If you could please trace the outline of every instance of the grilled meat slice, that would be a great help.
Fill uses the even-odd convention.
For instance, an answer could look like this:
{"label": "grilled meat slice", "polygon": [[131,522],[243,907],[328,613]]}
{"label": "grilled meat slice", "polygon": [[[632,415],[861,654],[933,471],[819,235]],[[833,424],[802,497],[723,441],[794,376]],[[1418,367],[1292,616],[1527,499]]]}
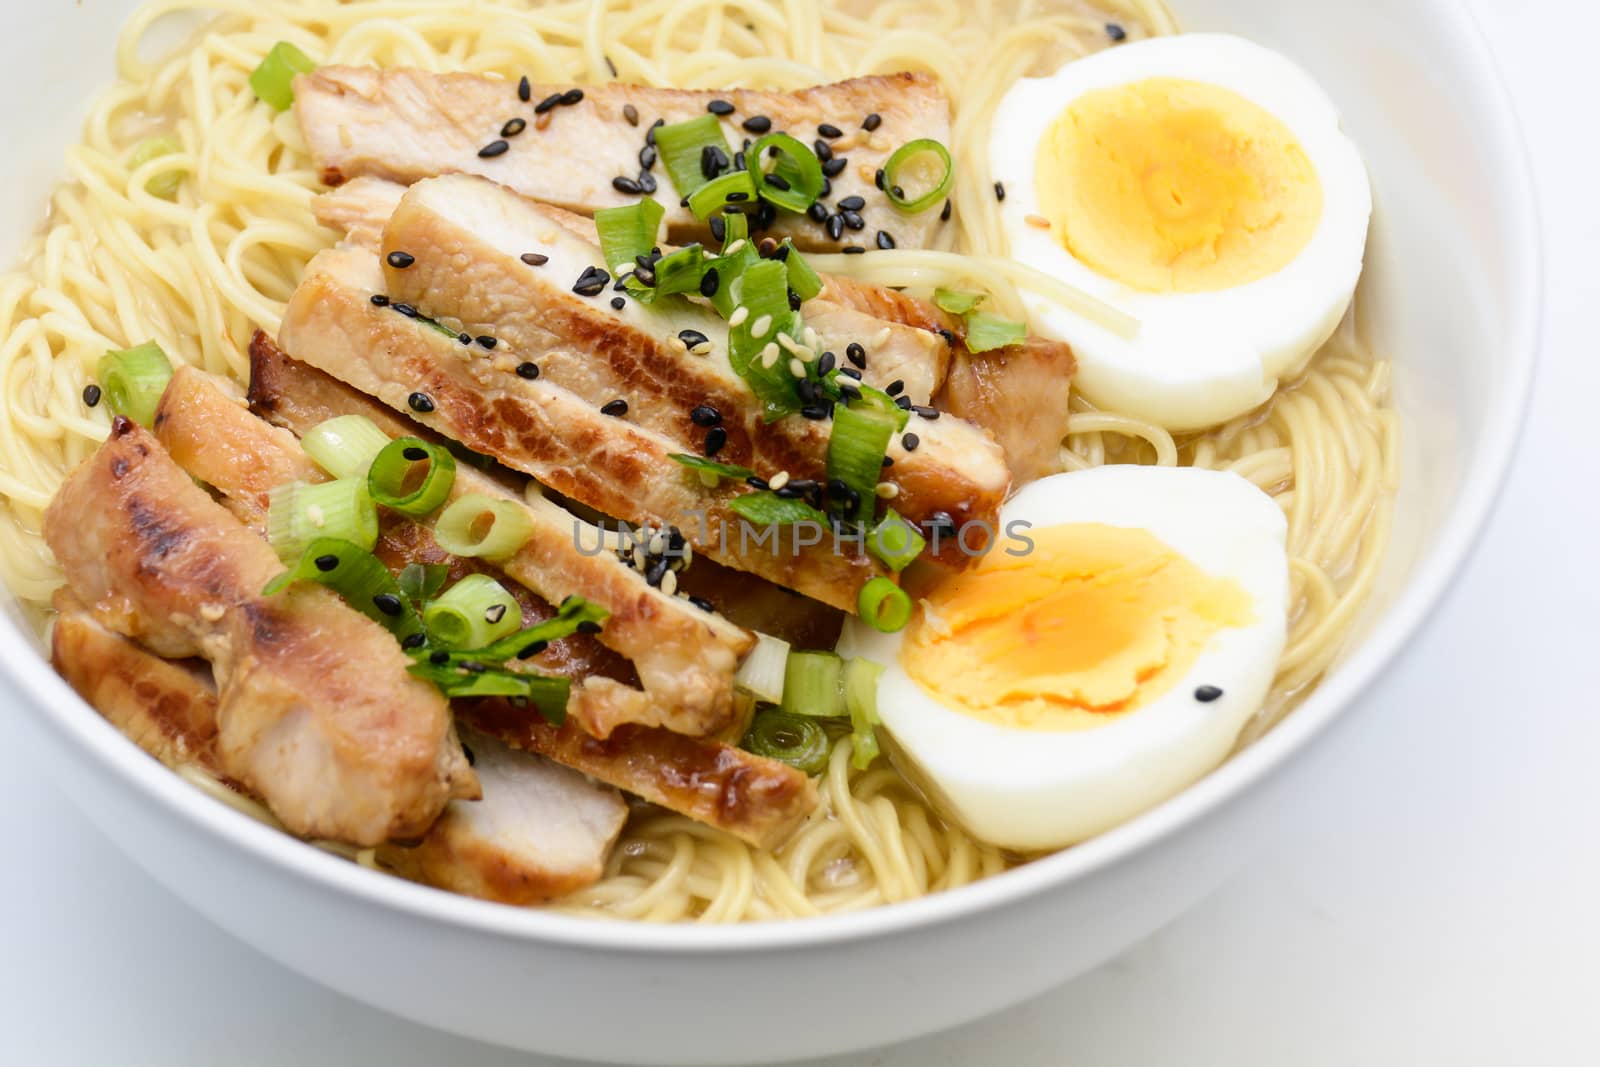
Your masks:
{"label": "grilled meat slice", "polygon": [[[917,73],[872,76],[790,92],[655,89],[614,83],[583,87],[581,101],[535,114],[534,105],[518,100],[516,83],[476,74],[437,74],[413,70],[326,66],[295,79],[295,114],[323,180],[332,186],[365,175],[407,184],[442,174],[464,173],[485,176],[520,193],[585,215],[639,200],[640,154],[651,126],[659,119],[673,123],[705,115],[712,100],[726,100],[734,110],[721,121],[731,149],[737,150],[749,136],[738,124],[759,115],[807,145],[822,139],[832,157],[848,161],[832,179],[825,207],[858,195],[866,204],[858,211],[862,229],[846,228],[839,240],[829,238],[826,226],[805,217],[781,213],[769,231],[775,236],[792,236],[801,248],[835,250],[850,244],[871,248],[879,231],[889,233],[900,248],[928,247],[942,227],[937,210],[908,216],[895,209],[875,183],[876,172],[897,146],[918,138],[950,141],[950,107],[933,76]],[[700,239],[704,225],[685,208],[663,165],[649,171],[673,240]],[[539,86],[533,90],[535,103],[572,87]],[[504,124],[519,117],[528,125],[522,132],[502,137]],[[877,131],[863,130],[862,121],[874,112],[882,118]],[[637,126],[623,116],[628,105],[637,111]],[[823,136],[831,124],[840,136]]]}
{"label": "grilled meat slice", "polygon": [[[611,612],[597,640],[630,662],[650,700],[640,700],[619,691],[585,693],[573,708],[602,737],[617,721],[647,722],[694,734],[712,733],[727,726],[733,713],[732,675],[753,644],[754,636],[726,620],[651,586],[645,576],[600,547],[602,533],[543,497],[523,498],[465,464],[458,466],[454,495],[475,492],[521,502],[535,528],[529,542],[498,568],[548,602],[557,602],[575,591]],[[396,437],[415,431],[371,401],[317,371],[291,361],[262,336],[252,346],[252,399],[266,416],[300,434],[336,414],[361,413],[371,418]],[[393,519],[385,522],[386,538],[398,527]]]}
{"label": "grilled meat slice", "polygon": [[97,622],[87,609],[63,589],[55,597],[56,618],[51,633],[51,664],[85,701],[147,753],[170,768],[194,764],[219,777],[223,774],[217,751],[217,695],[202,664],[165,661]]}
{"label": "grilled meat slice", "polygon": [[483,798],[476,802],[452,802],[422,840],[414,845],[386,844],[376,854],[381,864],[412,880],[482,899],[522,906],[543,903],[596,882],[627,817],[627,805],[616,789],[594,783],[581,774],[529,752],[514,750],[487,736],[463,730],[463,740],[483,787]]}
{"label": "grilled meat slice", "polygon": [[295,833],[366,845],[425,832],[450,798],[477,796],[477,780],[461,753],[445,702],[435,689],[405,673],[406,658],[390,635],[324,588],[300,586],[267,598],[260,589],[283,569],[270,547],[207,497],[141,427],[119,416],[105,445],[67,478],[45,515],[45,535],[76,596],[101,624],[171,659],[200,655],[209,660],[219,684],[217,747],[224,771],[261,797],[280,820]]}

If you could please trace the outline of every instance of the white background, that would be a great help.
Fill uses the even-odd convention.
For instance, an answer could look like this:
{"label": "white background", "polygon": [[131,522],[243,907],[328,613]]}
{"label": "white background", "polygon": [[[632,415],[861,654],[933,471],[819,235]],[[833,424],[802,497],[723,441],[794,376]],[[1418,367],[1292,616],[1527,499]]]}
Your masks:
{"label": "white background", "polygon": [[[1600,403],[1600,265],[1600,73],[1593,68],[1600,13],[1573,0],[1478,0],[1528,128],[1546,219],[1549,290],[1545,351],[1528,434],[1513,478],[1478,556],[1417,647],[1354,723],[1362,759],[1310,793],[1316,800],[1292,818],[1293,840],[1278,842],[1223,890],[1168,928],[1088,977],[994,1019],[906,1046],[833,1062],[837,1067],[953,1065],[1166,1065],[1571,1064],[1600,1062],[1600,486],[1592,455]],[[373,1063],[468,1066],[553,1063],[447,1037],[384,1015],[302,980],[207,924],[122,857],[34,767],[27,736],[0,714],[0,1062],[55,1064]]]}

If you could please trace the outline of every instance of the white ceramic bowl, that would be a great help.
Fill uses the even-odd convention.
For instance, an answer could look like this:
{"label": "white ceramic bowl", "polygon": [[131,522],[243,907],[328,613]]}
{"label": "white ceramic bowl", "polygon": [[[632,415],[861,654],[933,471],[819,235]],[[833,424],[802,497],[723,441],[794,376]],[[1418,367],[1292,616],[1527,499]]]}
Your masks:
{"label": "white ceramic bowl", "polygon": [[[1484,41],[1458,0],[1368,0],[1343,4],[1284,4],[1276,0],[1175,0],[1189,28],[1236,31],[1297,58],[1330,90],[1372,169],[1377,207],[1364,286],[1369,339],[1394,358],[1405,445],[1404,484],[1384,585],[1358,644],[1309,701],[1271,735],[1171,802],[1085,845],[969,888],[889,909],[813,921],[711,929],[590,922],[462,899],[373,873],[299,844],[214,803],[147,758],[75,697],[7,619],[5,695],[30,716],[64,790],[138,862],[207,917],[286,965],[347,994],[412,1019],[484,1040],[582,1058],[689,1064],[752,1063],[871,1046],[958,1024],[1022,1000],[1093,966],[1178,914],[1234,869],[1244,852],[1291,814],[1306,761],[1330,751],[1322,736],[1406,644],[1461,566],[1497,493],[1520,426],[1536,342],[1539,278],[1535,209],[1518,130]],[[7,0],[0,14],[14,84],[32,86],[26,105],[5,117],[8,182],[25,193],[0,202],[0,249],[14,250],[35,222],[87,99],[110,77],[113,33],[135,0],[87,0],[45,7]],[[795,1029],[786,1022],[797,999],[827,1025]]]}

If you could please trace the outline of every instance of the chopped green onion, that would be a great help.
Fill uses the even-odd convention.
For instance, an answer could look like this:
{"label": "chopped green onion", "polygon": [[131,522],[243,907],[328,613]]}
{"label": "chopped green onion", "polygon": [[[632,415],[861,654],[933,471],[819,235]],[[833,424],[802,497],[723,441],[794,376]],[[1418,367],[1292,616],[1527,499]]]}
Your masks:
{"label": "chopped green onion", "polygon": [[447,654],[455,660],[497,665],[515,659],[530,659],[550,643],[578,632],[599,632],[601,623],[609,616],[605,608],[577,596],[567,596],[557,608],[556,614],[550,618],[479,648],[453,650]]}
{"label": "chopped green onion", "polygon": [[852,724],[852,763],[857,770],[865,770],[880,753],[875,727],[880,723],[877,711],[877,686],[884,669],[881,664],[859,657],[854,657],[845,664],[843,682],[845,704]]}
{"label": "chopped green onion", "polygon": [[304,52],[290,42],[278,41],[249,76],[249,85],[256,96],[277,111],[287,110],[294,101],[292,81],[296,75],[314,70],[316,65]]}
{"label": "chopped green onion", "polygon": [[701,168],[702,153],[707,146],[713,146],[723,152],[723,157],[731,160],[732,155],[719,120],[715,115],[706,114],[690,120],[658,127],[655,132],[655,144],[661,160],[680,197],[688,197],[709,182]]}
{"label": "chopped green onion", "polygon": [[[904,213],[914,214],[926,211],[942,201],[950,191],[954,178],[954,165],[950,152],[941,142],[931,139],[917,139],[902,145],[889,156],[884,165],[884,186],[887,197],[894,206]],[[912,196],[907,189],[908,179],[903,172],[912,159],[931,153],[936,158],[941,170],[925,192]],[[895,188],[899,188],[907,195],[896,195]]]}
{"label": "chopped green onion", "polygon": [[655,262],[653,269],[655,280],[654,286],[646,286],[636,278],[628,278],[628,289],[642,301],[649,302],[656,297],[697,292],[708,265],[703,246],[696,243],[679,248]]}
{"label": "chopped green onion", "polygon": [[322,469],[335,478],[365,476],[373,461],[391,439],[368,418],[361,415],[344,415],[329,419],[313,427],[302,439],[302,448]]}
{"label": "chopped green onion", "polygon": [[106,403],[113,414],[123,415],[148,428],[152,426],[156,410],[173,372],[171,364],[161,347],[153,340],[128,349],[108,352],[98,362],[97,373]]}
{"label": "chopped green onion", "polygon": [[329,538],[350,542],[369,552],[375,547],[378,534],[377,515],[364,478],[346,478],[315,484],[295,481],[270,492],[267,527],[269,543],[286,564],[302,555],[308,544],[320,539]]}
{"label": "chopped green onion", "polygon": [[897,573],[902,570],[919,556],[926,546],[926,540],[915,526],[905,520],[893,509],[889,509],[882,520],[873,529],[868,540],[868,548],[871,554]]}
{"label": "chopped green onion", "polygon": [[737,304],[739,281],[747,269],[762,259],[754,243],[748,240],[748,220],[742,212],[723,214],[725,230],[723,250],[738,246],[732,254],[724,252],[708,264],[709,269],[717,270],[720,285],[710,300],[718,313],[726,320],[732,315]]}
{"label": "chopped green onion", "polygon": [[432,564],[410,563],[405,566],[398,575],[397,580],[402,593],[419,611],[442,589],[448,577],[449,567],[443,564]]}
{"label": "chopped green onion", "polygon": [[942,310],[955,315],[964,315],[976,309],[986,298],[986,294],[965,292],[936,287],[932,301]]}
{"label": "chopped green onion", "polygon": [[[823,187],[824,177],[819,160],[810,148],[790,135],[776,132],[759,138],[746,152],[746,162],[751,171],[764,175],[758,183],[759,197],[777,206],[796,213],[804,213],[818,197]],[[763,165],[774,149],[773,166],[770,172],[782,182],[782,187],[765,181]]]}
{"label": "chopped green onion", "polygon": [[[732,285],[736,304],[748,310],[743,321],[729,330],[729,359],[733,370],[744,378],[763,405],[765,422],[773,422],[800,409],[795,377],[789,371],[787,354],[780,351],[769,367],[763,355],[769,344],[777,347],[776,337],[782,332],[793,338],[799,331],[799,317],[788,305],[788,269],[784,263],[767,258],[748,265]],[[763,329],[759,336],[754,332],[759,325]]]}
{"label": "chopped green onion", "polygon": [[525,507],[515,501],[479,493],[467,493],[449,504],[436,519],[433,531],[435,540],[441,548],[455,556],[484,558],[493,561],[505,560],[516,554],[529,540],[533,531],[533,523]]}
{"label": "chopped green onion", "polygon": [[295,582],[310,581],[332,589],[354,609],[389,630],[404,647],[410,647],[424,635],[422,621],[391,572],[369,551],[348,541],[332,538],[318,538],[309,542],[292,567],[269,582],[263,590],[263,596],[275,595]]}
{"label": "chopped green onion", "polygon": [[[156,159],[182,152],[182,146],[174,137],[162,135],[145,139],[135,146],[129,158],[128,165],[131,172]],[[146,181],[145,189],[150,195],[167,200],[174,200],[186,172],[180,169],[163,170]]]}
{"label": "chopped green onion", "polygon": [[820,277],[794,246],[791,239],[785,238],[783,244],[789,251],[784,260],[788,269],[788,283],[803,302],[819,295],[823,288],[823,283]]}
{"label": "chopped green onion", "polygon": [[796,651],[790,653],[785,680],[782,704],[783,710],[792,714],[818,718],[833,718],[846,714],[843,697],[842,684],[843,661],[836,653],[829,651]]}
{"label": "chopped green onion", "polygon": [[373,460],[366,479],[369,493],[374,502],[401,514],[416,518],[426,516],[438,508],[448,497],[455,480],[456,463],[454,458],[446,448],[411,436],[394,440],[385,446]]}
{"label": "chopped green onion", "polygon": [[624,206],[598,209],[593,213],[603,257],[613,274],[619,275],[634,265],[636,257],[647,255],[657,246],[657,238],[665,209],[655,199],[645,198]]}
{"label": "chopped green onion", "polygon": [[970,312],[965,316],[966,330],[965,344],[970,352],[981,352],[1023,343],[1026,338],[1026,325],[982,312]]}
{"label": "chopped green onion", "polygon": [[433,683],[448,698],[506,697],[529,702],[553,725],[563,724],[571,685],[570,679],[489,666],[472,661],[437,664],[424,658],[407,667],[410,674]]}
{"label": "chopped green onion", "polygon": [[794,715],[777,708],[767,708],[757,713],[741,742],[741,747],[756,755],[782,762],[812,776],[820,774],[827,766],[831,745],[826,731],[820,723],[806,717]]}
{"label": "chopped green onion", "polygon": [[521,608],[517,601],[499,582],[481,573],[467,575],[430,603],[423,612],[423,621],[430,638],[435,644],[449,648],[466,648],[484,646],[517,632],[521,627]]}
{"label": "chopped green onion", "polygon": [[826,529],[828,525],[827,516],[803,500],[781,497],[770,491],[757,491],[738,496],[729,503],[729,508],[747,521],[760,526],[780,526],[804,523],[814,523]]}
{"label": "chopped green onion", "polygon": [[857,507],[846,518],[865,523],[871,519],[876,503],[875,491],[889,442],[896,430],[896,421],[890,414],[864,406],[836,407],[826,457],[826,473],[830,483],[837,478],[858,495]]}
{"label": "chopped green onion", "polygon": [[741,664],[734,677],[734,686],[751,694],[756,700],[769,703],[779,703],[782,699],[790,646],[787,641],[756,631],[757,643]]}
{"label": "chopped green onion", "polygon": [[749,468],[733,464],[722,463],[702,457],[686,454],[669,454],[668,458],[699,474],[703,481],[709,478],[708,488],[713,488],[724,478],[742,481],[753,476],[754,472]]}
{"label": "chopped green onion", "polygon": [[[869,410],[886,414],[893,420],[896,433],[903,430],[909,421],[910,412],[894,403],[894,398],[883,391],[859,381],[852,381],[856,395],[848,402],[851,409]],[[843,394],[838,390],[839,372],[835,371],[825,381],[831,397],[837,401],[841,399]]]}
{"label": "chopped green onion", "polygon": [[909,595],[890,579],[880,576],[871,579],[862,587],[858,595],[858,613],[870,625],[881,632],[889,633],[898,632],[909,622],[913,609],[913,604]]}
{"label": "chopped green onion", "polygon": [[697,218],[704,220],[727,204],[732,203],[740,206],[741,210],[755,205],[757,191],[753,177],[749,171],[733,171],[724,174],[699,188],[688,197],[690,210]]}

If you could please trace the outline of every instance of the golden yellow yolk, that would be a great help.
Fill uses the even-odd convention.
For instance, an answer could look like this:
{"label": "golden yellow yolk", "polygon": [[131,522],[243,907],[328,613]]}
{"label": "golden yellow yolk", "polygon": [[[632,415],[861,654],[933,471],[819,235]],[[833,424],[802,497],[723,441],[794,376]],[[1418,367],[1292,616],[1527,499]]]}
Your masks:
{"label": "golden yellow yolk", "polygon": [[1251,598],[1236,582],[1209,575],[1147,531],[1085,522],[1029,531],[1035,547],[1024,556],[993,551],[967,571],[941,580],[924,594],[920,609],[904,633],[900,662],[912,679],[948,706],[999,725],[1042,730],[1070,730],[1094,726],[1146,704],[1168,691],[1189,671],[1214,632],[1251,621]]}
{"label": "golden yellow yolk", "polygon": [[1242,96],[1217,86],[1179,79],[1156,78],[1083,93],[1054,121],[1039,145],[1035,174],[1039,203],[1057,241],[1075,258],[1100,274],[1146,292],[1209,292],[1243,285],[1273,274],[1291,262],[1313,236],[1322,212],[1322,192],[1318,176],[1290,130],[1277,118]]}

